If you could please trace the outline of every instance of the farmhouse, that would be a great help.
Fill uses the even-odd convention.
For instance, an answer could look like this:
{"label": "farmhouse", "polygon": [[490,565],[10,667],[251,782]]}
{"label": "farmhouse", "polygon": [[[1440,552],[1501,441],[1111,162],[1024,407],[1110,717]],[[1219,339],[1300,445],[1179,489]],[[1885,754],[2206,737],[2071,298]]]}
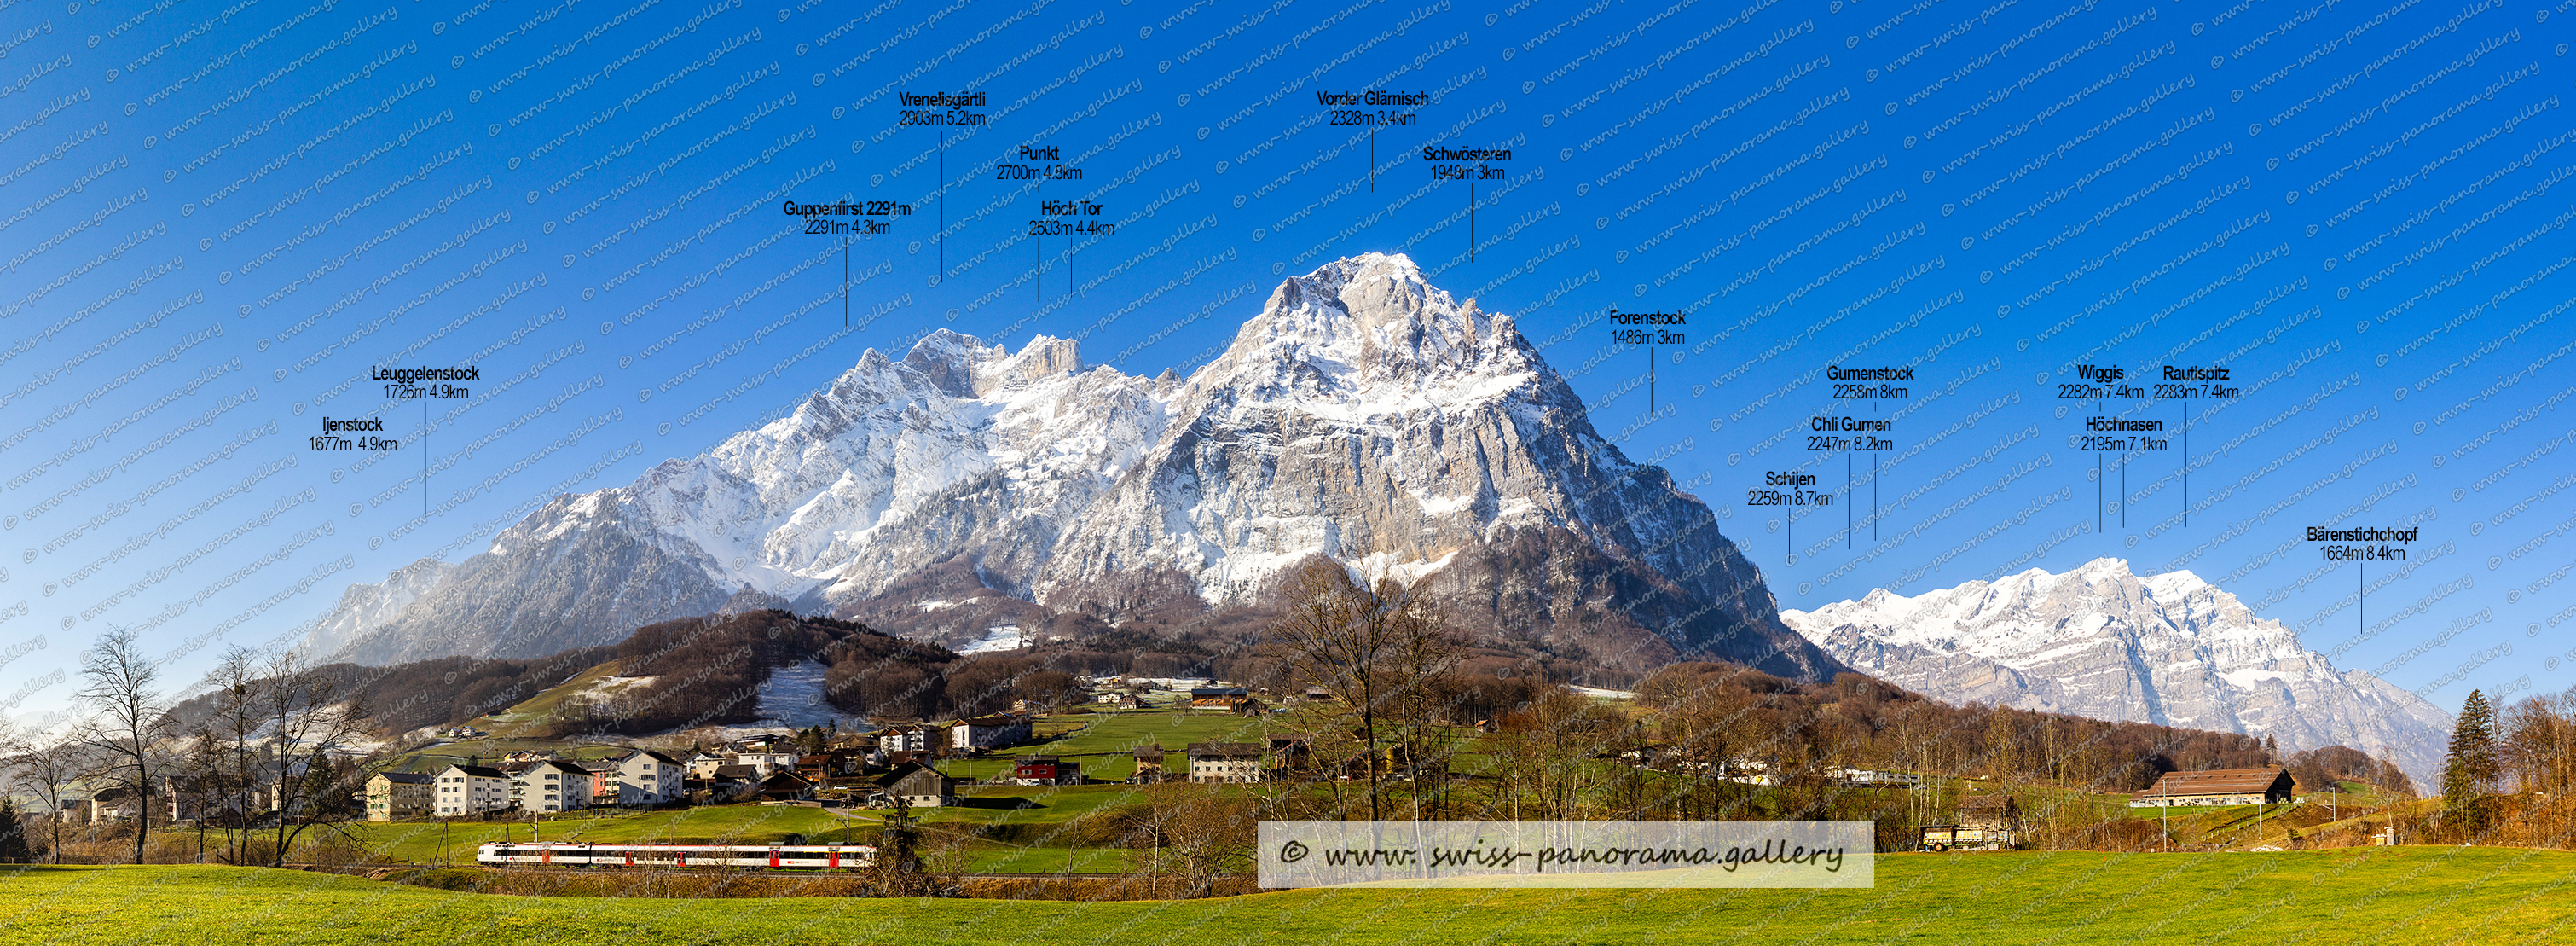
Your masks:
{"label": "farmhouse", "polygon": [[371,777],[365,784],[366,808],[368,821],[383,822],[429,814],[434,809],[437,783],[435,775],[385,772]]}
{"label": "farmhouse", "polygon": [[1315,770],[1312,748],[1315,737],[1310,734],[1272,734],[1267,741],[1270,768],[1281,774],[1313,775]]}
{"label": "farmhouse", "polygon": [[1147,784],[1162,781],[1166,778],[1165,767],[1166,752],[1162,749],[1154,746],[1135,748],[1132,753],[1136,768],[1133,776],[1130,781],[1137,784]]}
{"label": "farmhouse", "polygon": [[797,762],[796,773],[819,787],[829,787],[834,779],[857,775],[866,770],[871,753],[868,749],[854,748],[834,748],[805,755]]}
{"label": "farmhouse", "polygon": [[2275,803],[2293,800],[2297,794],[2295,781],[2284,768],[2277,766],[2165,773],[2151,788],[2133,797],[2131,807],[2213,806]]}
{"label": "farmhouse", "polygon": [[744,765],[724,765],[718,767],[704,779],[693,779],[686,783],[690,792],[703,803],[723,804],[741,800],[758,790],[762,778],[755,767]]}
{"label": "farmhouse", "polygon": [[1255,715],[1261,711],[1261,704],[1242,687],[1209,687],[1189,690],[1190,707],[1193,711],[1206,710],[1220,710],[1243,715]]}
{"label": "farmhouse", "polygon": [[1015,767],[1014,780],[1017,785],[1028,786],[1078,785],[1083,783],[1079,763],[1050,755],[1036,755],[1022,758]]}
{"label": "farmhouse", "polygon": [[133,819],[144,810],[144,802],[128,789],[117,787],[98,791],[87,799],[88,812],[87,821],[92,824],[99,824]]}
{"label": "farmhouse", "polygon": [[955,780],[926,765],[908,762],[879,778],[877,783],[889,797],[902,799],[914,807],[936,807],[956,804]]}
{"label": "farmhouse", "polygon": [[791,771],[781,771],[768,776],[759,783],[754,792],[763,801],[794,801],[811,799],[816,784]]}

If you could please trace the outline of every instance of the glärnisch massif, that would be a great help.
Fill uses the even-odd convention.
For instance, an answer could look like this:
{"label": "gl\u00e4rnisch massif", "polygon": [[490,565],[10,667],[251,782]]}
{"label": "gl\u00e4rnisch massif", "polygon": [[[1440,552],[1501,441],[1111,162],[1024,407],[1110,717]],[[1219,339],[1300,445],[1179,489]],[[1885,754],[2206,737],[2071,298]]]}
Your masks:
{"label": "gl\u00e4rnisch massif", "polygon": [[643,623],[734,608],[775,606],[861,619],[881,629],[967,649],[1130,626],[1259,629],[1263,604],[1286,569],[1320,554],[1365,575],[1425,581],[1450,616],[1487,648],[1544,656],[1614,683],[1680,658],[1723,658],[1792,678],[1823,679],[1842,665],[1784,625],[1759,573],[1723,534],[1712,510],[1658,467],[1634,462],[1593,428],[1582,401],[1510,321],[1431,285],[1403,255],[1362,254],[1283,281],[1221,356],[1187,376],[1140,377],[1081,363],[1075,342],[1039,336],[1017,352],[942,330],[895,359],[874,350],[787,416],[688,458],[665,461],[626,486],[554,499],[461,564],[422,560],[378,585],[353,586],[305,638],[316,656],[376,664],[446,655],[522,657],[617,641]]}

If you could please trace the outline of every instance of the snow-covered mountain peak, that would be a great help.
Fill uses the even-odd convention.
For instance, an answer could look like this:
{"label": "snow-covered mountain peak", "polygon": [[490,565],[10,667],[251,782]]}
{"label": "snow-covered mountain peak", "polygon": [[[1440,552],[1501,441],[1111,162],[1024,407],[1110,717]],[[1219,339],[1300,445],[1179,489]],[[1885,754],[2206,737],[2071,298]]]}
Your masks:
{"label": "snow-covered mountain peak", "polygon": [[1783,612],[1793,626],[1850,627],[1891,644],[1935,647],[2009,661],[2072,641],[2164,637],[2218,644],[2220,655],[2233,662],[2258,661],[2300,654],[2295,637],[2278,622],[2256,618],[2231,594],[2209,585],[2188,571],[2139,577],[2124,559],[2099,558],[2057,575],[2035,568],[1990,582],[1975,581],[1910,597],[1877,588],[1858,600],[1825,605],[1812,612]]}
{"label": "snow-covered mountain peak", "polygon": [[988,345],[980,339],[940,328],[917,342],[901,361],[902,367],[929,381],[942,392],[959,397],[974,397],[974,376],[979,363],[1006,356],[1000,345]]}
{"label": "snow-covered mountain peak", "polygon": [[1178,401],[1192,406],[1286,408],[1345,419],[1464,407],[1510,393],[1538,401],[1568,397],[1561,382],[1519,335],[1509,318],[1485,313],[1471,300],[1461,301],[1425,281],[1417,265],[1405,255],[1372,253],[1331,262],[1280,284],[1257,317],[1244,324],[1225,354],[1195,374]]}
{"label": "snow-covered mountain peak", "polygon": [[787,417],[726,438],[697,456],[663,462],[629,485],[553,502],[388,622],[385,638],[359,648],[368,660],[442,653],[536,653],[617,636],[640,622],[703,612],[754,597],[908,623],[928,619],[906,596],[1015,599],[938,626],[940,640],[980,640],[997,621],[1040,620],[1049,609],[1107,614],[1188,599],[1215,609],[1257,602],[1274,574],[1320,554],[1371,574],[1455,577],[1459,606],[1503,615],[1548,646],[1575,641],[1641,669],[1695,648],[1801,677],[1828,672],[1830,661],[1778,623],[1759,575],[1719,531],[1713,514],[1660,470],[1633,464],[1593,429],[1582,402],[1509,322],[1437,288],[1403,255],[1363,254],[1284,281],[1223,356],[1187,376],[1139,377],[1083,364],[1074,341],[1040,336],[1017,349],[949,330],[932,331],[899,356],[871,350]]}
{"label": "snow-covered mountain peak", "polygon": [[[1353,334],[1376,334],[1393,327],[1417,331],[1427,322],[1460,322],[1469,332],[1482,333],[1483,321],[1472,307],[1462,309],[1446,291],[1429,284],[1414,261],[1404,254],[1369,253],[1329,262],[1308,273],[1282,282],[1265,306],[1265,317],[1272,319],[1272,337],[1295,333],[1328,340]],[[1244,328],[1249,335],[1259,322]]]}
{"label": "snow-covered mountain peak", "polygon": [[944,394],[962,398],[982,397],[998,389],[1026,386],[1046,378],[1080,372],[1079,342],[1038,334],[1016,354],[1008,351],[1005,346],[942,328],[920,339],[898,364],[872,349],[862,355],[859,363],[835,382],[832,392],[851,391],[867,395],[879,394],[892,373],[920,379]]}
{"label": "snow-covered mountain peak", "polygon": [[1856,600],[1780,614],[1784,622],[1834,657],[1890,682],[1945,699],[1984,701],[2105,718],[2277,735],[2293,750],[2339,743],[2375,753],[2388,746],[2411,771],[2424,771],[2439,754],[2434,740],[2448,719],[2425,701],[2360,670],[2338,671],[2324,655],[2308,651],[2281,622],[2257,617],[2234,596],[2185,571],[2139,577],[2124,560],[2103,557],[2057,575],[2038,569],[1906,597],[1879,588]]}
{"label": "snow-covered mountain peak", "polygon": [[1082,372],[1078,341],[1040,335],[1035,337],[1017,353],[982,361],[975,366],[974,383],[976,396],[988,396],[996,391],[1028,387],[1050,379],[1074,375]]}

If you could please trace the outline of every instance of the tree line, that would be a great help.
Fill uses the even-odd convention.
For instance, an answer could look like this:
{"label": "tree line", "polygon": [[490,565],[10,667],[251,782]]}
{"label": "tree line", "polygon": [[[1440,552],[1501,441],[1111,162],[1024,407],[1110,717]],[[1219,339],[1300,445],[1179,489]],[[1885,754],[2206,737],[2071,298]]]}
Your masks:
{"label": "tree line", "polygon": [[[48,737],[0,732],[0,760],[18,793],[32,794],[43,810],[15,819],[16,837],[0,839],[0,859],[33,856],[37,839],[58,864],[65,853],[66,810],[76,801],[121,811],[115,831],[131,840],[133,861],[144,862],[152,825],[187,819],[197,824],[200,854],[227,863],[279,863],[308,828],[354,815],[361,769],[353,760],[372,748],[371,707],[344,666],[314,667],[292,652],[263,655],[241,647],[226,651],[204,682],[207,694],[187,702],[185,713],[168,701],[161,669],[128,629],[109,631],[82,658],[78,696],[90,713],[65,736]],[[207,851],[208,829],[223,829]]]}
{"label": "tree line", "polygon": [[2405,827],[2434,840],[2520,846],[2561,847],[2576,845],[2576,687],[2559,693],[2532,695],[2500,708],[2481,690],[2473,690],[2464,700],[2446,749],[2438,810]]}

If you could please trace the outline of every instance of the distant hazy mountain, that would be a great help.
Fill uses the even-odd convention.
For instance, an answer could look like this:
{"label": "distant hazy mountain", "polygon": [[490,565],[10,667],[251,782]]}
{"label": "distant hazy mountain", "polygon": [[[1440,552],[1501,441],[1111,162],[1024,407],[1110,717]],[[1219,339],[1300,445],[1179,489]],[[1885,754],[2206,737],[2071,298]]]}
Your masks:
{"label": "distant hazy mountain", "polygon": [[1321,554],[1365,575],[1430,576],[1438,596],[1497,642],[1630,672],[1691,655],[1737,660],[1788,676],[1813,677],[1838,668],[1782,624],[1759,574],[1720,533],[1711,510],[1657,467],[1635,464],[1593,429],[1582,402],[1510,322],[1429,285],[1409,258],[1370,253],[1284,281],[1222,356],[1189,376],[1139,377],[1081,364],[1075,342],[1040,336],[1016,353],[951,331],[932,334],[898,360],[874,351],[786,418],[732,437],[700,456],[664,462],[627,486],[559,499],[496,537],[489,552],[455,565],[414,566],[400,591],[355,589],[311,645],[371,663],[443,654],[525,655],[614,640],[644,621],[782,601],[961,647],[994,646],[1049,616],[1081,612],[1114,623],[1141,609],[1220,609],[1257,604],[1282,569]]}
{"label": "distant hazy mountain", "polygon": [[1782,620],[1833,656],[1860,671],[1942,700],[1985,702],[2106,719],[2275,736],[2286,752],[2338,744],[2393,757],[2420,785],[2435,783],[2452,718],[2433,705],[2362,670],[2336,670],[2324,655],[2305,649],[2280,622],[2256,618],[2237,598],[2184,571],[2140,578],[2122,560],[2105,558],[2060,575],[2034,569],[1991,583],[1979,581],[1906,598],[1881,589],[1809,612],[1783,611]]}

